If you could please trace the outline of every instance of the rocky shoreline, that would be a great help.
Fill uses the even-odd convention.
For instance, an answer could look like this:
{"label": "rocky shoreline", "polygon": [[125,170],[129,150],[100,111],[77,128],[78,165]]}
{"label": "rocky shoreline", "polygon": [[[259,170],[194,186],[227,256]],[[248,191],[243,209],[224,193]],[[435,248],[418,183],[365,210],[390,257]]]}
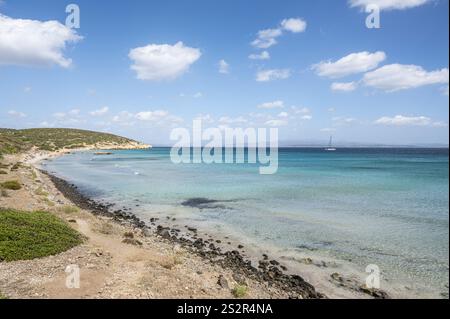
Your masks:
{"label": "rocky shoreline", "polygon": [[[191,227],[185,226],[192,236],[182,233],[180,229],[167,227],[159,223],[157,218],[151,218],[147,224],[134,215],[130,210],[112,209],[113,204],[98,203],[89,198],[81,193],[76,186],[45,171],[40,171],[49,177],[57,189],[67,198],[80,208],[91,211],[94,215],[105,216],[119,223],[127,225],[140,230],[146,236],[157,236],[171,243],[179,245],[191,252],[201,257],[206,261],[223,267],[232,271],[234,280],[239,283],[245,284],[245,278],[249,278],[287,292],[290,298],[311,299],[326,298],[325,295],[317,291],[314,286],[305,281],[301,276],[286,274],[285,271],[287,269],[276,260],[270,260],[268,255],[263,255],[256,268],[250,261],[245,259],[239,251],[235,250],[223,251],[217,244],[221,240],[206,239],[199,236],[196,229]],[[227,285],[226,280],[219,280],[218,284],[223,286]],[[133,243],[139,245],[138,241]]]}

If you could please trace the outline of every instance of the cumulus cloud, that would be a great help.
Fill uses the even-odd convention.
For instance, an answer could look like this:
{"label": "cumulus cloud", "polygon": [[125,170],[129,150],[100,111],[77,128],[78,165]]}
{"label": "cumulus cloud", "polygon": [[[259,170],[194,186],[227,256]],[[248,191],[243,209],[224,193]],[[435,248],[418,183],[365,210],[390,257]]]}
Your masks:
{"label": "cumulus cloud", "polygon": [[43,22],[38,20],[14,19],[0,14],[0,65],[43,66],[48,66],[57,65],[66,68],[72,64],[72,60],[64,56],[64,50],[69,43],[76,43],[82,39],[75,30],[67,27],[57,21],[47,21]]}
{"label": "cumulus cloud", "polygon": [[22,112],[14,110],[10,110],[9,112],[8,110],[8,115],[13,116],[11,117],[22,118],[26,117],[26,114]]}
{"label": "cumulus cloud", "polygon": [[282,30],[278,28],[276,29],[270,29],[260,30],[257,35],[257,39],[256,39],[251,43],[254,47],[262,49],[266,49],[269,48],[274,45],[278,43],[277,42],[276,38],[277,38],[282,35]]}
{"label": "cumulus cloud", "polygon": [[129,53],[129,57],[133,62],[131,69],[135,71],[138,79],[143,80],[157,81],[166,80],[172,80],[177,78],[189,70],[190,66],[198,60],[201,56],[201,51],[198,49],[189,47],[184,45],[183,42],[179,42],[174,45],[164,44],[152,44],[142,47],[131,49]]}
{"label": "cumulus cloud", "polygon": [[228,74],[229,72],[230,67],[228,63],[224,60],[223,59],[219,61],[219,73],[224,74]]}
{"label": "cumulus cloud", "polygon": [[292,72],[288,69],[271,69],[269,70],[264,70],[257,72],[256,79],[256,81],[261,82],[267,82],[275,80],[280,80],[289,78]]}
{"label": "cumulus cloud", "polygon": [[150,122],[157,125],[162,126],[175,126],[183,122],[183,119],[177,116],[172,115],[168,111],[164,110],[156,110],[154,111],[142,111],[135,114],[134,113],[134,118],[140,121],[145,122]]}
{"label": "cumulus cloud", "polygon": [[449,84],[449,69],[445,68],[440,70],[432,71],[428,72],[419,66],[413,65],[390,64],[392,65],[387,65],[364,75],[363,81],[366,86],[372,87],[389,92],[415,88],[428,85],[437,84]]}
{"label": "cumulus cloud", "polygon": [[284,102],[280,100],[276,100],[278,101],[268,102],[266,102],[259,105],[258,104],[258,108],[262,109],[266,109],[283,108],[284,106]]}
{"label": "cumulus cloud", "polygon": [[106,114],[107,112],[108,114],[109,108],[105,106],[106,107],[103,107],[97,110],[95,110],[91,112],[90,111],[90,115],[95,116],[102,116]]}
{"label": "cumulus cloud", "polygon": [[278,43],[276,39],[283,35],[283,31],[286,31],[296,33],[305,32],[307,24],[303,19],[297,18],[291,18],[289,19],[284,19],[278,27],[261,30],[257,33],[257,38],[250,43],[256,48],[265,49],[269,48]]}
{"label": "cumulus cloud", "polygon": [[327,61],[323,61],[319,63],[312,66],[312,68],[319,76],[331,78],[337,78],[344,77],[350,75],[369,71],[376,68],[379,64],[386,59],[386,55],[384,52],[380,51],[373,53],[365,51],[364,52],[354,53],[348,55],[342,58],[335,62]]}
{"label": "cumulus cloud", "polygon": [[288,19],[284,19],[281,23],[281,25],[284,30],[296,33],[304,32],[306,29],[307,25],[306,21],[303,20],[299,18],[292,18]]}
{"label": "cumulus cloud", "polygon": [[436,126],[440,127],[441,126],[446,126],[441,122],[434,122],[431,118],[424,116],[409,116],[397,115],[393,117],[387,117],[389,116],[382,117],[375,121],[375,124],[383,125],[396,126]]}
{"label": "cumulus cloud", "polygon": [[378,6],[382,10],[402,10],[417,7],[425,4],[431,2],[431,0],[349,0],[349,5],[352,7],[359,7],[364,10],[368,5],[374,5]]}
{"label": "cumulus cloud", "polygon": [[256,60],[266,60],[270,59],[270,55],[268,51],[263,51],[259,54],[253,54],[249,55],[249,59]]}
{"label": "cumulus cloud", "polygon": [[332,82],[331,89],[334,91],[349,92],[354,91],[357,87],[357,83],[355,82],[334,82],[333,84]]}

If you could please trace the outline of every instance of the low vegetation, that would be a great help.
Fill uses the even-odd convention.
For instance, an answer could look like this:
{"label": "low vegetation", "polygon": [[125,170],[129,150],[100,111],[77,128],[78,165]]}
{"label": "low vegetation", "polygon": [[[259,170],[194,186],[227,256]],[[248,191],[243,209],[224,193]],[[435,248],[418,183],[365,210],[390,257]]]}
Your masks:
{"label": "low vegetation", "polygon": [[248,287],[245,285],[238,285],[232,289],[232,293],[235,298],[242,298],[246,296],[248,292]]}
{"label": "low vegetation", "polygon": [[30,149],[36,147],[41,150],[49,151],[53,151],[64,148],[72,149],[100,143],[106,143],[118,145],[134,141],[129,139],[111,134],[75,129],[51,128],[27,129],[22,130],[6,129],[0,128],[0,159],[2,154],[16,154]]}
{"label": "low vegetation", "polygon": [[1,188],[11,190],[19,190],[23,187],[22,186],[19,182],[15,180],[10,180],[12,181],[7,181],[0,184]]}
{"label": "low vegetation", "polygon": [[4,209],[0,209],[0,261],[10,262],[10,261],[34,259],[57,254],[65,251],[82,243],[83,239],[82,235],[77,232],[60,219],[48,212],[29,212]]}
{"label": "low vegetation", "polygon": [[0,300],[1,300],[4,299],[2,300],[9,299],[7,297],[0,292]]}
{"label": "low vegetation", "polygon": [[0,175],[4,175],[9,174],[5,171],[0,169]]}
{"label": "low vegetation", "polygon": [[71,214],[79,212],[79,208],[75,206],[67,205],[61,207],[59,207],[58,210],[59,211],[66,214]]}

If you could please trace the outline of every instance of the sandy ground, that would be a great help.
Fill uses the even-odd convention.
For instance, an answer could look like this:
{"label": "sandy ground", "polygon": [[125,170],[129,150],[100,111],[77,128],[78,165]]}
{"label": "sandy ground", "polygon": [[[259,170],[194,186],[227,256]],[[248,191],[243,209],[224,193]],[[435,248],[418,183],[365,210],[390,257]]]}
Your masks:
{"label": "sandy ground", "polygon": [[[17,191],[7,191],[7,197],[0,195],[0,207],[5,207],[29,211],[44,210],[52,212],[63,219],[87,238],[84,244],[58,255],[29,261],[5,262],[0,263],[0,292],[10,298],[233,298],[232,289],[238,285],[232,272],[190,253],[183,248],[155,236],[144,237],[140,230],[124,226],[113,222],[108,218],[95,216],[88,211],[78,209],[69,211],[66,207],[74,205],[58,191],[46,175],[40,173],[33,165],[44,158],[62,153],[50,154],[42,152],[17,156],[10,156],[1,161],[5,163],[15,163],[19,161],[25,163],[16,171],[8,171],[8,175],[0,175],[0,182],[8,180],[19,180],[24,187]],[[248,289],[247,298],[288,298],[287,293],[276,289],[265,284],[246,278]],[[80,269],[80,288],[66,288],[67,273],[65,271],[68,265],[77,265]],[[123,243],[126,232],[132,232],[135,238],[144,244],[140,246]],[[226,279],[226,284],[219,285],[218,280],[221,275]]]}

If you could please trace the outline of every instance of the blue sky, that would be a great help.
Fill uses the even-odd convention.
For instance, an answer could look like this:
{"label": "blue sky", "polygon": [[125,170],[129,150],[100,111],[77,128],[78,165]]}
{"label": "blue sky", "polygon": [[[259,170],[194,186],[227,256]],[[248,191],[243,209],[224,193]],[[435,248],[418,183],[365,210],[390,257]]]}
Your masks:
{"label": "blue sky", "polygon": [[[205,126],[279,127],[281,141],[288,143],[303,141],[326,141],[331,134],[337,142],[400,144],[448,143],[448,44],[449,33],[448,0],[439,0],[259,1],[206,1],[72,1],[80,7],[80,28],[71,30],[65,26],[67,1],[58,0],[4,0],[0,5],[0,126],[17,128],[32,127],[73,127],[113,132],[155,144],[170,144],[169,137],[172,127],[191,127],[193,118],[201,117]],[[381,29],[368,29],[363,5],[368,2],[381,4]]]}

